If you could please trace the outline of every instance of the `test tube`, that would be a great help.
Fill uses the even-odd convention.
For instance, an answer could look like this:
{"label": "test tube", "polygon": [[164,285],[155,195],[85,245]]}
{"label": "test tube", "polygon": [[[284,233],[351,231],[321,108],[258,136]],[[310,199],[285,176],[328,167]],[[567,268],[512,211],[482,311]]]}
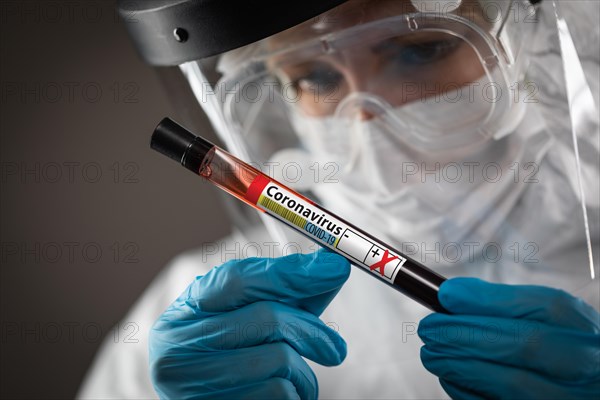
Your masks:
{"label": "test tube", "polygon": [[209,181],[252,207],[277,219],[324,247],[328,248],[346,258],[351,264],[360,268],[421,304],[437,312],[446,312],[439,302],[437,294],[445,278],[399,251],[392,248],[374,237],[303,196],[203,138],[195,135],[169,118],[164,118],[155,129],[151,141],[151,148],[179,162],[186,168]]}

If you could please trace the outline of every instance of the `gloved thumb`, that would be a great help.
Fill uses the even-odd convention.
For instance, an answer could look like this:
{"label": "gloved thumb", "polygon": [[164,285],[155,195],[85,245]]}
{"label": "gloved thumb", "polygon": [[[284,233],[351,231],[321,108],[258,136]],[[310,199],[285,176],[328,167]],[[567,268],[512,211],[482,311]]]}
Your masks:
{"label": "gloved thumb", "polygon": [[334,253],[322,250],[309,254],[295,254],[278,258],[252,258],[230,261],[217,268],[213,268],[209,273],[196,279],[183,294],[183,300],[197,311],[213,313],[230,311],[258,301],[279,301],[308,311],[319,316],[338,292],[349,276],[350,264],[346,259]]}

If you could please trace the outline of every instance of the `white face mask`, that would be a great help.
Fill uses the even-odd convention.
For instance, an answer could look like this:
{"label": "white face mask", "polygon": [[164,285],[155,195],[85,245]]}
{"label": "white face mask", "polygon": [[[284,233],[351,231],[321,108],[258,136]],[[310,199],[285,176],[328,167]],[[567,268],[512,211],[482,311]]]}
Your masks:
{"label": "white face mask", "polygon": [[[532,123],[532,116],[513,133],[500,140],[489,139],[470,146],[455,146],[443,151],[429,152],[409,145],[410,135],[402,137],[385,118],[399,118],[405,114],[432,111],[432,104],[416,102],[367,121],[360,121],[334,117],[322,118],[311,118],[296,114],[292,120],[307,151],[303,157],[311,162],[336,163],[340,168],[333,182],[321,182],[310,187],[326,207],[393,245],[409,242],[434,244],[475,240],[482,242],[489,240],[511,210],[523,189],[523,185],[514,183],[510,170],[512,164],[538,161],[547,148],[548,137],[539,131],[542,124]],[[459,113],[467,109],[473,113],[474,107],[448,107],[454,118],[461,118]]]}
{"label": "white face mask", "polygon": [[[291,107],[291,121],[305,146],[312,154],[340,155],[339,160],[345,162],[344,157],[355,156],[363,143],[367,128],[361,125],[361,121],[357,121],[357,116],[365,113],[376,116],[372,119],[380,131],[386,131],[388,141],[400,142],[403,149],[419,152],[418,160],[422,160],[424,153],[433,158],[442,154],[446,157],[455,158],[453,151],[459,149],[458,154],[470,151],[467,147],[473,148],[493,137],[498,139],[515,130],[525,116],[526,102],[515,103],[510,111],[501,118],[497,118],[499,103],[491,100],[500,96],[486,75],[478,80],[455,90],[419,99],[398,107],[393,107],[383,99],[368,93],[356,92],[347,96],[337,107],[334,115],[320,118],[307,117],[298,109]],[[373,137],[374,142],[381,139]]]}

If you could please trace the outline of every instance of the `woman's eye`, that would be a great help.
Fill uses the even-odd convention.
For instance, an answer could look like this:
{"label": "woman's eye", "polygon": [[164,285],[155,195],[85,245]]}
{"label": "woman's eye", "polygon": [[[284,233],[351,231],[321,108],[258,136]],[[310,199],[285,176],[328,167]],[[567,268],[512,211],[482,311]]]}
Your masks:
{"label": "woman's eye", "polygon": [[333,91],[340,84],[343,79],[342,74],[334,69],[318,67],[310,70],[299,76],[294,77],[292,80],[292,84],[297,90],[306,91],[313,91],[319,93]]}
{"label": "woman's eye", "polygon": [[457,41],[443,40],[431,41],[410,44],[410,43],[403,44],[390,42],[378,46],[378,52],[381,52],[387,58],[392,59],[398,64],[404,66],[422,66],[434,63],[444,58],[454,51],[458,45]]}
{"label": "woman's eye", "polygon": [[403,63],[420,65],[434,62],[446,56],[453,47],[450,43],[443,41],[436,42],[431,42],[411,45],[403,48],[398,55]]}

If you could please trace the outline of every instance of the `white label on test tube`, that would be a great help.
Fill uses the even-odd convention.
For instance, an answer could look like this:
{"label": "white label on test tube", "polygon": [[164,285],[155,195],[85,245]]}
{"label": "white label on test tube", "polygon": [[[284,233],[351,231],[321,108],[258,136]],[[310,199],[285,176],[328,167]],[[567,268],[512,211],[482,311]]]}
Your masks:
{"label": "white label on test tube", "polygon": [[301,231],[321,244],[345,256],[355,264],[360,266],[392,284],[397,274],[406,260],[400,255],[392,252],[383,244],[366,237],[359,232],[310,201],[287,189],[263,176],[259,175],[252,183],[247,193],[246,198],[258,207],[283,222]]}

